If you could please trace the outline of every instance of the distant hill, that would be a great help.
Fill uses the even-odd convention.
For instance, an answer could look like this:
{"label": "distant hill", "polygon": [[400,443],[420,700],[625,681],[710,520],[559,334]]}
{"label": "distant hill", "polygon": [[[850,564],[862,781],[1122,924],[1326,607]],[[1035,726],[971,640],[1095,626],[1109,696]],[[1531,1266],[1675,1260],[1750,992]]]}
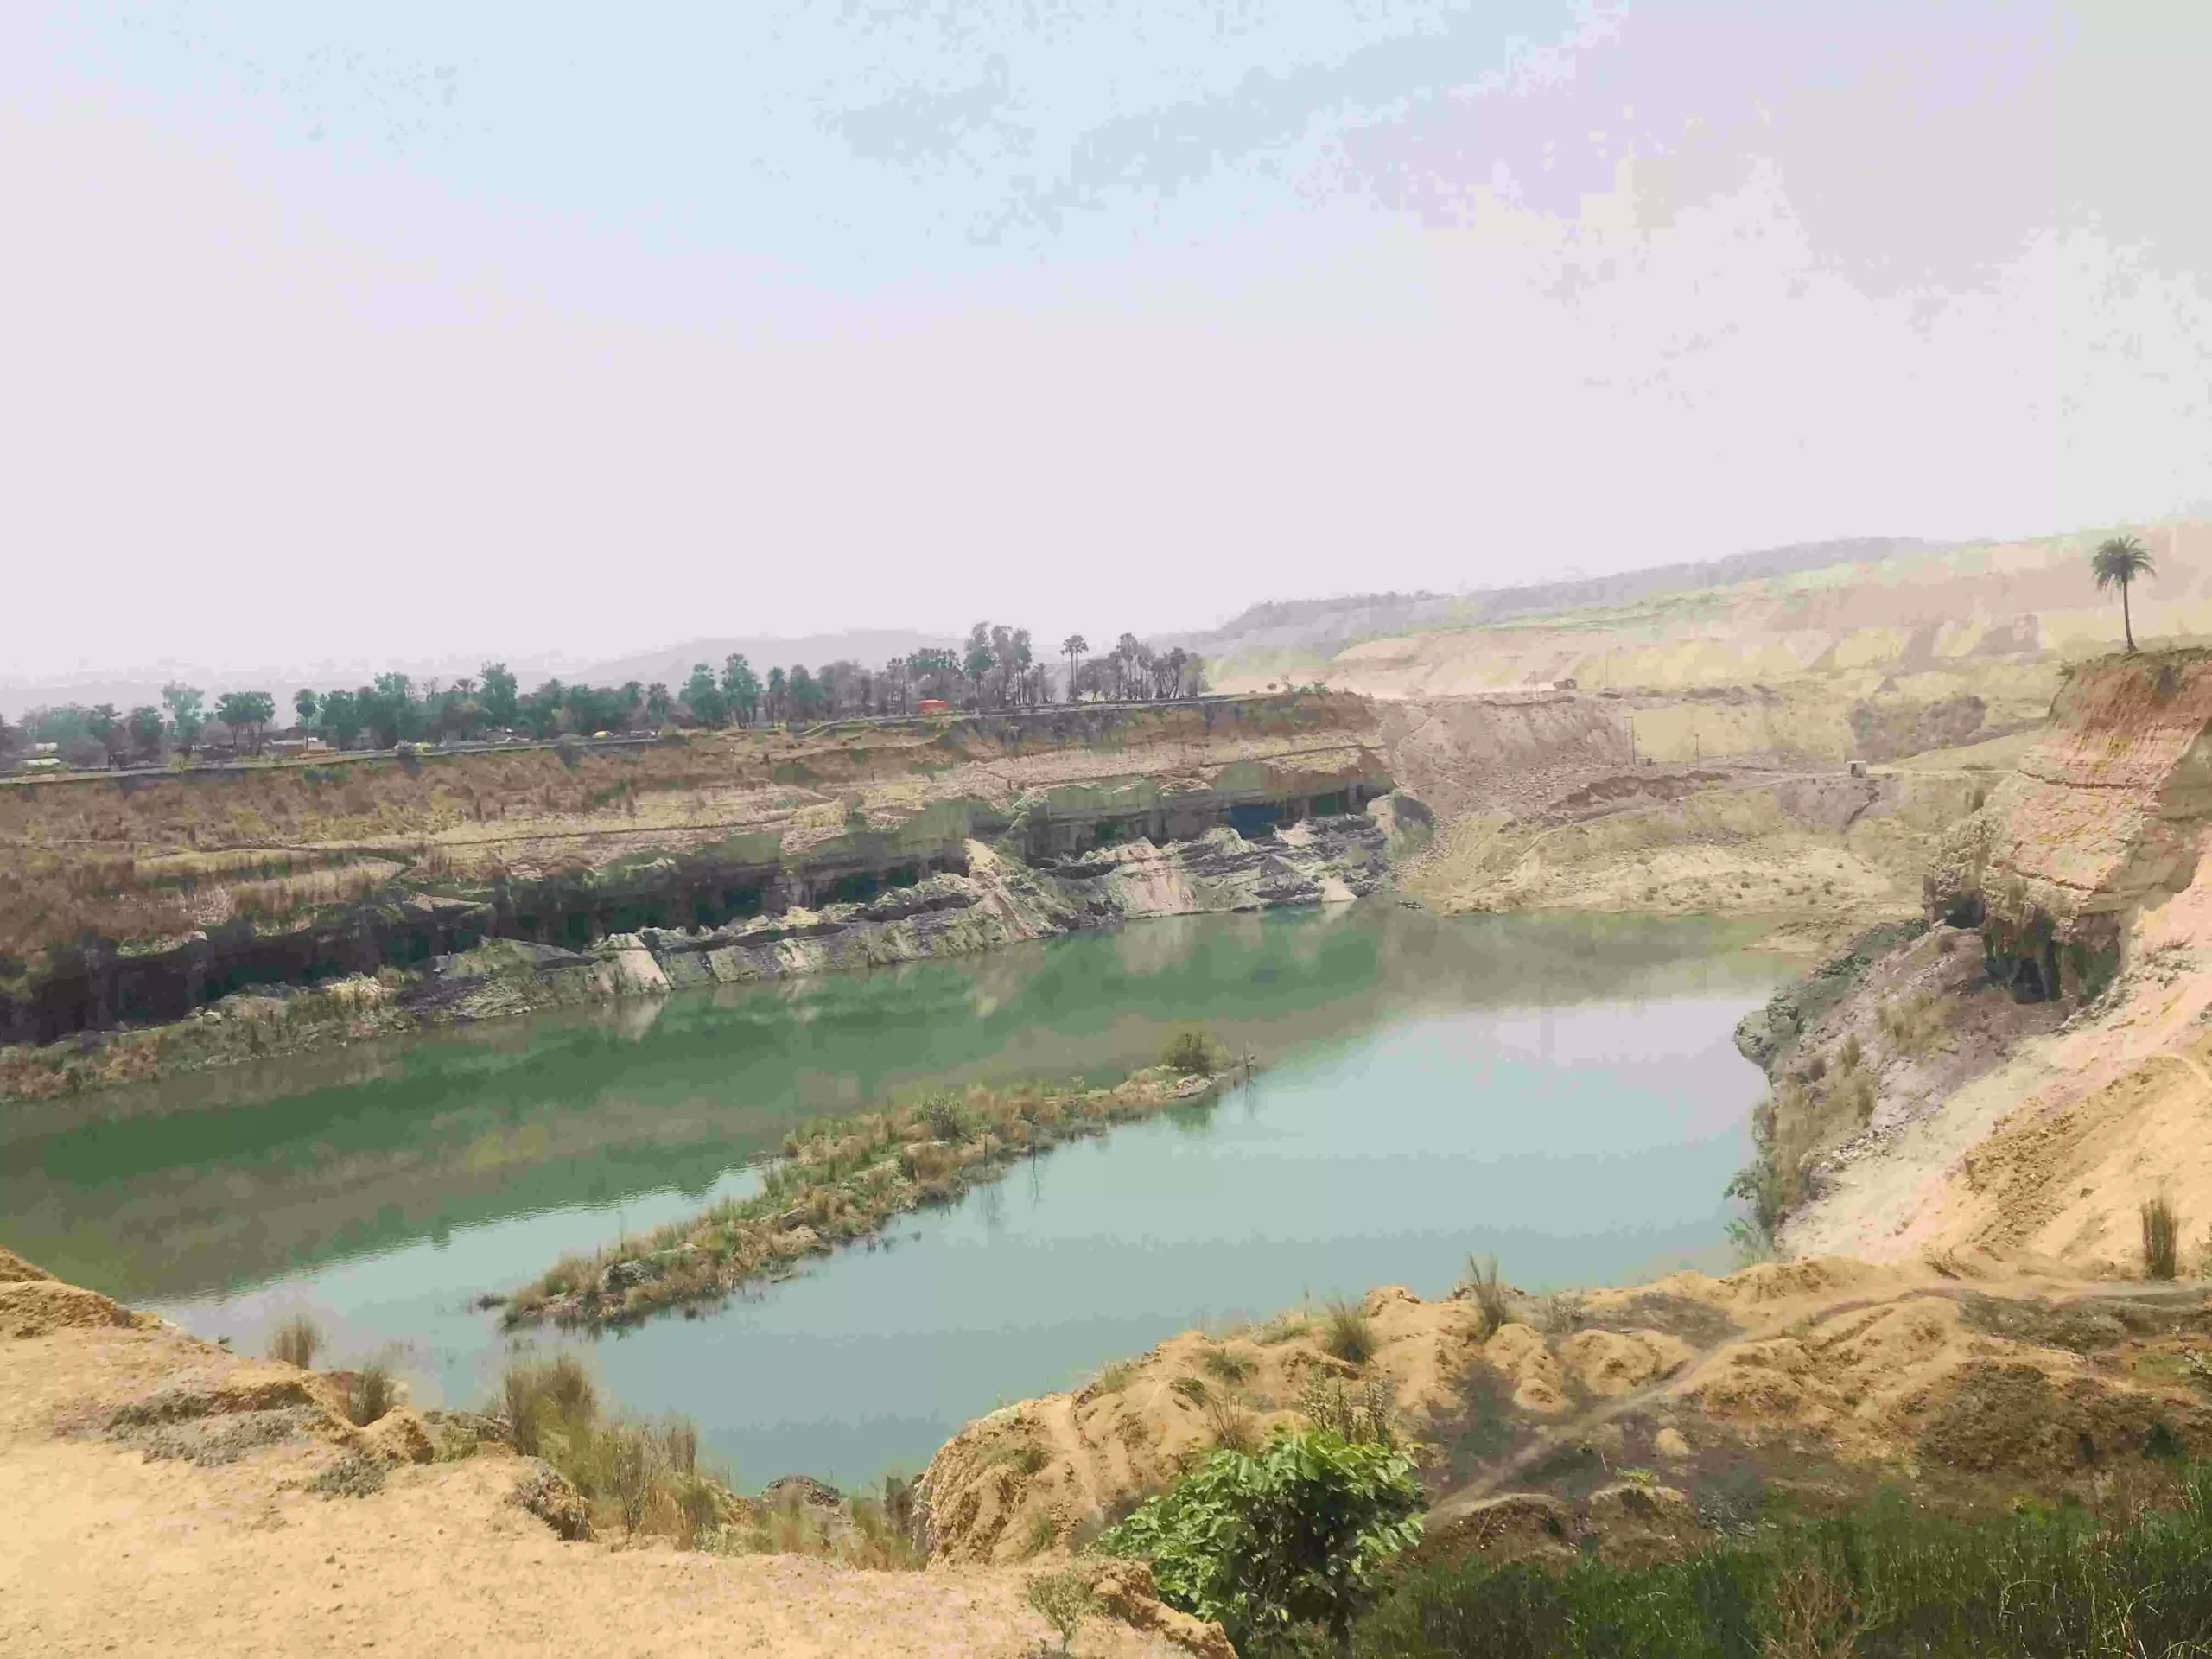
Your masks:
{"label": "distant hill", "polygon": [[[1723,588],[1751,581],[1940,550],[1944,544],[1904,537],[1861,537],[1783,547],[1596,577],[1449,594],[1389,593],[1260,602],[1211,631],[1142,634],[1161,650],[1179,645],[1217,664],[1253,665],[1329,658],[1357,641],[1629,605],[1660,594]],[[616,686],[630,680],[678,687],[697,662],[718,668],[732,652],[745,654],[756,670],[851,659],[872,667],[921,649],[958,645],[957,635],[898,630],[851,630],[814,635],[699,638],[620,657],[590,661],[486,652],[509,664],[527,688],[550,678]],[[112,703],[121,709],[158,701],[161,684],[178,678],[213,694],[233,689],[268,689],[285,705],[291,689],[302,684],[321,689],[364,683],[386,666],[396,666],[420,681],[474,675],[484,657],[464,661],[419,661],[374,665],[349,662],[230,671],[172,663],[32,681],[0,681],[0,713],[12,719],[40,703]]]}
{"label": "distant hill", "polygon": [[1703,562],[1675,563],[1610,575],[1454,594],[1395,593],[1260,603],[1213,630],[1166,639],[1211,658],[1265,657],[1283,653],[1329,654],[1357,640],[1618,607],[1660,594],[1719,588],[1845,564],[1869,563],[1914,551],[1934,551],[1945,545],[1908,537],[1859,537],[1747,552]]}

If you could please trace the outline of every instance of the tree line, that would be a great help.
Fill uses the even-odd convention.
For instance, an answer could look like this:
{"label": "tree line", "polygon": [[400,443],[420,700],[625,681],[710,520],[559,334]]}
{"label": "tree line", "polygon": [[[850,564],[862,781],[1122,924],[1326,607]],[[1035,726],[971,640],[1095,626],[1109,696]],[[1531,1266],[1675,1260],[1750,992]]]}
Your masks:
{"label": "tree line", "polygon": [[[742,654],[729,654],[719,667],[699,662],[679,687],[631,681],[613,688],[550,679],[526,692],[504,663],[486,663],[476,676],[420,682],[395,671],[355,688],[298,689],[289,698],[294,733],[345,747],[461,741],[510,732],[544,741],[562,735],[791,723],[914,714],[927,702],[973,711],[1035,707],[1052,702],[1059,658],[1067,663],[1058,700],[1163,700],[1194,695],[1205,688],[1203,659],[1179,647],[1163,652],[1125,632],[1110,650],[1095,656],[1081,634],[1065,639],[1052,664],[1037,658],[1029,630],[977,622],[962,646],[924,649],[872,668],[852,660],[771,667],[762,677]],[[0,759],[49,742],[69,766],[159,763],[175,754],[263,753],[279,712],[274,694],[260,690],[221,693],[211,708],[202,690],[175,682],[162,690],[162,702],[120,711],[110,703],[34,709],[16,728],[0,720]]]}

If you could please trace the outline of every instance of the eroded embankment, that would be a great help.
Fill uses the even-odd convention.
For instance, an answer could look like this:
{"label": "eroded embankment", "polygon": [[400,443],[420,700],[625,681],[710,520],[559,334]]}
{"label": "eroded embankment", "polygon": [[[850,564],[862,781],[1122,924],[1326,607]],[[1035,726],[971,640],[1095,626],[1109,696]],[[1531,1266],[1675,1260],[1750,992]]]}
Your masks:
{"label": "eroded embankment", "polygon": [[[1849,1251],[1885,1261],[1972,1246],[2050,1257],[2090,1274],[2140,1270],[2193,1271],[2211,1249],[2212,1154],[2202,1130],[2212,1074],[2204,1022],[2212,1016],[2212,893],[2200,855],[2212,820],[2212,658],[2195,651],[2115,658],[2084,665],[2068,678],[2044,735],[1941,846],[1924,883],[1924,933],[1859,968],[1845,994],[1799,1020],[1746,1022],[1745,1046],[1775,1081],[1762,1126],[1785,1249]],[[2151,1241],[2145,1205],[2163,1206],[2172,1243]]]}
{"label": "eroded embankment", "polygon": [[[1377,704],[1392,777],[1435,813],[1435,833],[1408,841],[1399,884],[1441,912],[1568,909],[1614,912],[1738,914],[1771,919],[1777,948],[1814,949],[1878,919],[1916,913],[1922,878],[1947,827],[1980,806],[1993,777],[1979,750],[1923,753],[1929,745],[1970,741],[1986,729],[1978,706],[1971,721],[1865,712],[1866,760],[1846,761],[1852,747],[1806,741],[1793,727],[1751,719],[1789,701],[1769,687],[1702,687],[1675,697],[1562,688],[1456,697],[1422,696]],[[1662,738],[1677,715],[1705,722],[1678,743]]]}
{"label": "eroded embankment", "polygon": [[[590,998],[911,960],[1142,916],[1349,899],[1375,889],[1399,820],[1368,710],[1355,699],[1310,696],[1107,714],[1081,709],[823,734],[728,734],[623,754],[453,757],[223,780],[182,779],[0,798],[22,909],[10,913],[12,975],[0,988],[0,1033],[49,1045],[0,1052],[0,1091],[32,1096],[448,1019],[476,1019]],[[293,866],[373,855],[375,892],[332,903]]]}
{"label": "eroded embankment", "polygon": [[1473,1283],[1439,1302],[1386,1287],[1350,1307],[1300,1308],[1259,1325],[1182,1333],[1076,1391],[1018,1402],[969,1424],[932,1461],[920,1485],[933,1557],[955,1561],[1015,1561],[1077,1548],[1211,1449],[1256,1445],[1277,1427],[1313,1424],[1412,1446],[1430,1502],[1422,1555],[1435,1560],[1480,1554],[1570,1563],[1586,1550],[1620,1562],[1688,1553],[1780,1513],[1836,1513],[1886,1482],[1906,1484],[1923,1505],[1967,1516],[2004,1514],[2020,1498],[2090,1497],[2117,1469],[2212,1444],[2212,1288],[2090,1284],[1968,1254],[1945,1264],[1878,1268],[1840,1258],[1760,1265],[1718,1279],[1685,1272],[1646,1286],[1544,1298]]}

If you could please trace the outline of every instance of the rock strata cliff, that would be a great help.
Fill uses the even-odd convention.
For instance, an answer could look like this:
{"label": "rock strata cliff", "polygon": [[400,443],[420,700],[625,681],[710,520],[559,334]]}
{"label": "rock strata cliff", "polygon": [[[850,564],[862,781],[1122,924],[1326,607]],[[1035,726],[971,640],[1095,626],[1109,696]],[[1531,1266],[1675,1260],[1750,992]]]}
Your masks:
{"label": "rock strata cliff", "polygon": [[801,734],[739,731],[584,757],[455,754],[401,768],[374,760],[232,779],[0,792],[0,901],[19,883],[25,904],[0,906],[0,1040],[45,1046],[0,1050],[0,1095],[42,1093],[446,1019],[477,1019],[579,1000],[909,961],[1141,917],[1348,900],[1372,892],[1427,827],[1421,805],[1395,791],[1373,711],[1357,698],[1308,696],[1121,710],[1058,709]]}
{"label": "rock strata cliff", "polygon": [[2105,658],[2068,672],[2040,739],[1975,813],[1948,836],[1925,886],[1929,918],[1980,929],[1992,975],[2023,1001],[2093,998],[2112,980],[2135,918],[2186,889],[2195,877],[2201,835],[2212,817],[2212,652],[2177,651]]}

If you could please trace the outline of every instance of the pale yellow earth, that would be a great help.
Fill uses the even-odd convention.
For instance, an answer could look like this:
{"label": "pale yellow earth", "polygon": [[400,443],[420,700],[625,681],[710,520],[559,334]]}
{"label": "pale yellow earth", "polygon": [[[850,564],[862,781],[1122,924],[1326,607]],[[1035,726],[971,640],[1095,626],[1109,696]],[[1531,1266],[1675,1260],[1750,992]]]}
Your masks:
{"label": "pale yellow earth", "polygon": [[[563,1541],[508,1499],[526,1465],[495,1447],[460,1463],[409,1462],[408,1411],[362,1432],[326,1413],[311,1431],[215,1468],[146,1457],[97,1433],[115,1408],[169,1389],[216,1391],[238,1407],[327,1394],[322,1380],[276,1363],[236,1359],[169,1326],[56,1281],[12,1276],[35,1272],[0,1252],[0,1511],[10,1517],[0,1550],[0,1652],[13,1656],[397,1654],[721,1656],[883,1659],[1009,1659],[1038,1652],[1049,1631],[1024,1600],[1033,1569],[938,1567],[918,1572],[862,1571],[792,1555],[723,1556]],[[365,1497],[318,1496],[307,1483],[346,1447],[384,1447],[397,1458],[382,1489]],[[1183,1651],[1111,1618],[1092,1618],[1077,1637],[1077,1653],[1128,1659]]]}

